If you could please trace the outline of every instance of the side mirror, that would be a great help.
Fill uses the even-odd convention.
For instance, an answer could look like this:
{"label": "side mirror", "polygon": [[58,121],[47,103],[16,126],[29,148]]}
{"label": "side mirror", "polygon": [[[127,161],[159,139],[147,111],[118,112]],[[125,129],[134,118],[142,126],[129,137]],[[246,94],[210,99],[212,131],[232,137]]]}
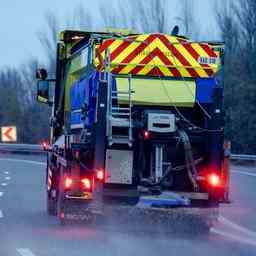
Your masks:
{"label": "side mirror", "polygon": [[37,85],[37,100],[42,103],[49,104],[49,81],[47,80],[38,80]]}
{"label": "side mirror", "polygon": [[46,69],[40,68],[41,69],[37,69],[36,72],[36,79],[41,80],[45,80],[46,79],[48,75]]}

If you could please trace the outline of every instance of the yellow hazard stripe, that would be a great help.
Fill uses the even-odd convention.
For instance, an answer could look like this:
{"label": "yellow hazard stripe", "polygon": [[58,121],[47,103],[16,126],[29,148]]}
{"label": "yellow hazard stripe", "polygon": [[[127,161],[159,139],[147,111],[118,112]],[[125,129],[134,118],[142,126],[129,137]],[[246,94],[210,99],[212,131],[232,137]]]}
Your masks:
{"label": "yellow hazard stripe", "polygon": [[[136,66],[144,66],[136,71],[138,75],[147,75],[155,66],[159,68],[164,76],[175,76],[168,67],[174,68],[178,70],[182,77],[193,77],[197,75],[200,77],[209,77],[209,73],[205,69],[210,69],[214,73],[216,72],[220,63],[212,64],[211,63],[206,67],[201,65],[196,58],[196,54],[201,57],[209,58],[210,57],[205,50],[201,47],[199,43],[192,43],[188,41],[187,42],[195,52],[189,52],[189,48],[184,47],[183,43],[178,40],[177,37],[164,35],[164,38],[161,34],[145,47],[140,51],[135,51],[139,46],[147,42],[147,39],[153,36],[150,34],[146,34],[135,37],[137,38],[133,41],[132,37],[126,39],[131,41],[126,47],[111,60],[111,70],[112,70],[119,66],[118,70],[117,72],[121,74],[130,74]],[[110,53],[113,53],[120,46],[126,42],[128,42],[122,39],[115,39],[109,46]],[[156,56],[151,60],[148,59],[146,63],[140,63],[146,58],[150,56],[151,52],[156,49],[160,50],[164,56]],[[123,63],[123,62],[127,56],[132,56],[130,61],[127,63]],[[94,63],[99,65],[99,60],[98,57],[94,59]],[[166,42],[170,42],[172,44],[171,48],[166,46]],[[104,59],[105,57],[105,50],[101,54]],[[173,64],[166,65],[168,61]],[[174,53],[171,49],[175,49]]]}
{"label": "yellow hazard stripe", "polygon": [[[196,71],[199,75],[201,77],[207,77],[208,75],[203,68],[198,62],[198,61],[194,59],[194,58],[187,50],[182,44],[174,44],[174,46],[184,57],[189,63]],[[178,43],[178,40],[177,41]]]}
{"label": "yellow hazard stripe", "polygon": [[[142,43],[144,42],[142,41],[145,41],[148,36],[149,35],[142,35],[144,36],[139,36],[135,41],[130,43],[128,47],[124,48],[126,49],[122,51],[117,57],[112,60],[112,62],[117,63],[121,63],[123,59],[124,59],[131,53]],[[112,44],[111,46],[111,51],[112,49]]]}

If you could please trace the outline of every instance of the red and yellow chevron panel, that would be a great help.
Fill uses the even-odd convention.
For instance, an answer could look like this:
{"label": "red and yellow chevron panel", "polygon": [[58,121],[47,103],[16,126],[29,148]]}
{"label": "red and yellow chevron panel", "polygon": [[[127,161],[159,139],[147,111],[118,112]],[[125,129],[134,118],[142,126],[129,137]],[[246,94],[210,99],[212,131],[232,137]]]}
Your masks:
{"label": "red and yellow chevron panel", "polygon": [[205,78],[212,77],[219,70],[221,62],[219,52],[213,49],[210,44],[193,42],[183,38],[157,33],[153,34],[144,34],[122,38],[108,39],[104,40],[101,44],[95,47],[94,56],[94,64],[98,70],[103,70],[107,52],[110,60],[109,68],[111,73],[126,75],[128,74],[146,76],[160,76],[180,78],[199,78],[197,77]]}

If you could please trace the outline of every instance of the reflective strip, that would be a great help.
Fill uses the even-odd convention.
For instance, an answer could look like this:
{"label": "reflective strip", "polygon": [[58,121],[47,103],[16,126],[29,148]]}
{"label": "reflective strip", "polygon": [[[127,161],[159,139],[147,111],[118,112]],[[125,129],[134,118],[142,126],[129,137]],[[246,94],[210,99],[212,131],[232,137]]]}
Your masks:
{"label": "reflective strip", "polygon": [[105,59],[105,53],[108,48],[110,55],[111,65],[111,72],[115,74],[124,74],[141,75],[156,76],[179,77],[184,77],[195,78],[200,77],[207,78],[213,76],[218,71],[220,64],[220,59],[218,53],[214,51],[210,45],[206,43],[193,43],[188,40],[178,38],[178,37],[161,34],[155,33],[157,34],[145,34],[137,36],[131,36],[120,39],[106,39],[101,45],[96,47],[101,57],[98,56],[94,58],[94,63],[97,68],[101,64],[101,59]]}

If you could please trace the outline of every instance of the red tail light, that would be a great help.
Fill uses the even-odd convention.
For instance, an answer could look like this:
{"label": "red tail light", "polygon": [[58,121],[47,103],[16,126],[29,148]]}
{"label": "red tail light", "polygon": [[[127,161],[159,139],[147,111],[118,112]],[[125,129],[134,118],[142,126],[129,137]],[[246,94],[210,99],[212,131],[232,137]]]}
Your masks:
{"label": "red tail light", "polygon": [[49,144],[45,141],[44,140],[41,144],[42,149],[44,150],[48,150],[49,148]]}
{"label": "red tail light", "polygon": [[66,189],[70,189],[73,182],[71,178],[67,177],[66,176],[64,183],[64,185]]}
{"label": "red tail light", "polygon": [[143,132],[143,136],[144,140],[148,140],[150,136],[150,132],[146,130],[144,131]]}
{"label": "red tail light", "polygon": [[208,183],[214,187],[216,187],[220,185],[220,177],[216,174],[210,174],[208,177]]}
{"label": "red tail light", "polygon": [[102,181],[103,179],[104,181],[104,171],[102,170],[98,170],[96,173],[96,177],[97,179]]}
{"label": "red tail light", "polygon": [[91,188],[91,180],[88,178],[83,178],[81,181],[83,185],[84,188],[88,190],[92,189]]}

